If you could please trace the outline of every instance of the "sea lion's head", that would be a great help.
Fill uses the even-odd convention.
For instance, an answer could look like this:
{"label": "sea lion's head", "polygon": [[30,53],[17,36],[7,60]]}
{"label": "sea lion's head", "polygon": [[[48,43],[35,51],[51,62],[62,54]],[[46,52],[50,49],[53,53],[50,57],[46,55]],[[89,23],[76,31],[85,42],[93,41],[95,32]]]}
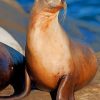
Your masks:
{"label": "sea lion's head", "polygon": [[[55,13],[64,8],[66,8],[66,1],[64,0],[36,0],[37,4],[39,4],[39,6],[40,10],[44,10],[43,9],[48,12]],[[41,8],[40,9],[40,7],[41,7]]]}
{"label": "sea lion's head", "polygon": [[64,8],[65,4],[65,0],[44,0],[47,2],[48,6],[52,8],[56,8],[57,9],[58,7],[58,10]]}

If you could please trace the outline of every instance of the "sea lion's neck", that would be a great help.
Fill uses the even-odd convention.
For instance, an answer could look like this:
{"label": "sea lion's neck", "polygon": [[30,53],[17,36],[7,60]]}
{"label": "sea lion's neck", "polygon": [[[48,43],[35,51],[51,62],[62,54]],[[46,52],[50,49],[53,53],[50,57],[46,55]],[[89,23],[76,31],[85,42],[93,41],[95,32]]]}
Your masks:
{"label": "sea lion's neck", "polygon": [[34,11],[33,15],[32,13],[29,29],[29,34],[32,33],[33,33],[38,30],[39,31],[47,33],[49,32],[54,33],[55,32],[56,34],[55,29],[57,32],[57,28],[58,30],[60,26],[58,20],[58,13],[53,14],[53,13],[48,12],[44,11],[38,12],[39,11]]}
{"label": "sea lion's neck", "polygon": [[55,38],[59,40],[59,36],[60,38],[61,36],[62,40],[66,40],[67,44],[69,42],[69,38],[68,37],[64,31],[59,23],[58,18],[58,16],[59,12],[55,13],[51,13],[47,11],[43,11],[43,9],[41,12],[35,11],[34,12],[31,17],[29,28],[29,30],[27,36],[27,41],[26,45],[34,44],[33,43],[33,38],[36,37],[34,38],[39,37],[43,38],[41,39],[43,40],[48,37],[49,40],[51,36],[52,40],[56,39]]}

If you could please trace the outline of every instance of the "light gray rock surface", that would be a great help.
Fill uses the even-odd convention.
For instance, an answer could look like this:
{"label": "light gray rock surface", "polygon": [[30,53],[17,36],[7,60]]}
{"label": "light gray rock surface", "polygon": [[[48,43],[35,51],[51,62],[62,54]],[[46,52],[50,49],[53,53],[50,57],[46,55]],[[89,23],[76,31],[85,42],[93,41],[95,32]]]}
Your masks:
{"label": "light gray rock surface", "polygon": [[1,27],[0,28],[0,35],[1,33],[0,38],[0,42],[5,44],[13,48],[18,51],[22,54],[24,54],[24,51],[18,42],[12,37],[10,33],[9,33],[4,29]]}
{"label": "light gray rock surface", "polygon": [[[25,46],[26,34],[27,30],[28,16],[23,10],[15,1],[16,0],[0,0],[0,26],[2,27],[15,38],[15,40],[19,41],[18,42],[23,48],[24,50]],[[1,36],[3,34],[1,33],[0,33]]]}

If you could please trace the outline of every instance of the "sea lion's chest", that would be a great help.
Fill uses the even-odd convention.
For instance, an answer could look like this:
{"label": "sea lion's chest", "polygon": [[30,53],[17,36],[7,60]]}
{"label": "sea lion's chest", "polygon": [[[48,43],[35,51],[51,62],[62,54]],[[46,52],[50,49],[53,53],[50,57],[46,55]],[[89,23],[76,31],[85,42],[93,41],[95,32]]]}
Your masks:
{"label": "sea lion's chest", "polygon": [[[57,33],[53,34],[46,34],[37,32],[37,33],[32,34],[32,36],[30,36],[29,40],[31,41],[27,42],[31,45],[29,46],[28,46],[30,54],[29,53],[30,57],[28,55],[28,57],[31,61],[32,63],[33,61],[33,66],[31,62],[30,64],[31,64],[30,68],[31,66],[32,75],[34,72],[36,79],[41,78],[43,78],[39,80],[45,79],[46,81],[47,79],[52,80],[51,82],[53,82],[57,84],[58,83],[53,81],[59,81],[58,80],[61,76],[70,72],[69,63],[70,65],[70,52],[68,42],[66,40],[64,35],[56,34]],[[49,84],[50,82],[50,81],[48,82]],[[54,83],[50,83],[52,84]],[[37,75],[38,74],[40,75]]]}

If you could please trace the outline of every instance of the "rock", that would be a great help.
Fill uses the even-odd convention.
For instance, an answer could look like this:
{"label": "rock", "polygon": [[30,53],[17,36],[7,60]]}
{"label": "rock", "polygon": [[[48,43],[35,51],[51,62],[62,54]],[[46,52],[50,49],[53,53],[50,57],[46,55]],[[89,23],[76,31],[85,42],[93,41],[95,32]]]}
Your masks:
{"label": "rock", "polygon": [[84,88],[77,92],[76,93],[76,100],[99,100],[100,98],[100,84],[93,84],[95,85],[91,85]]}
{"label": "rock", "polygon": [[18,42],[12,37],[10,33],[9,33],[1,27],[0,28],[0,42],[1,42],[13,48],[18,51],[22,54],[24,54],[24,50],[23,52],[22,48]]}
{"label": "rock", "polygon": [[28,16],[16,2],[15,0],[0,0],[0,26],[7,30],[7,32],[11,34],[14,39],[22,46],[23,50],[25,49],[25,45],[26,41],[25,42],[26,38],[27,26],[28,20]]}
{"label": "rock", "polygon": [[17,0],[2,0],[0,1],[4,2],[10,6],[17,10],[21,13],[26,14],[23,10],[21,6],[15,1]]}

